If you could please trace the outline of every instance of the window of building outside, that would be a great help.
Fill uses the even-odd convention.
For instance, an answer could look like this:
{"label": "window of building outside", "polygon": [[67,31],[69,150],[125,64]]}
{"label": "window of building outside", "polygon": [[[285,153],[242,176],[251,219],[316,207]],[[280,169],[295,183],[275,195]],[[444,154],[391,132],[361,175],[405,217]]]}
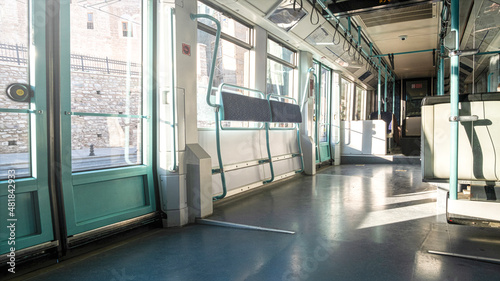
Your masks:
{"label": "window of building outside", "polygon": [[131,24],[128,22],[122,22],[122,25],[123,37],[133,37],[133,32]]}
{"label": "window of building outside", "polygon": [[[201,14],[208,14],[219,20],[221,24],[221,38],[217,52],[211,94],[210,98],[212,103],[218,104],[221,102],[216,99],[216,94],[219,86],[223,83],[248,88],[250,84],[251,73],[250,68],[251,63],[250,58],[251,40],[252,29],[238,21],[224,15],[219,11],[201,2],[198,2],[198,12]],[[214,109],[207,104],[206,100],[207,90],[214,51],[216,29],[215,25],[212,21],[205,19],[198,19],[197,68],[197,88],[198,128],[215,128],[215,120]],[[256,122],[248,122],[222,121],[222,127],[245,127],[243,128],[261,127],[263,124]],[[237,93],[251,96],[255,96],[255,93],[229,87],[224,87],[224,91]]]}
{"label": "window of building outside", "polygon": [[87,29],[94,29],[94,26],[93,13],[87,13]]}
{"label": "window of building outside", "polygon": [[[271,39],[267,39],[267,77],[266,90],[267,94],[296,98],[295,84],[296,68],[296,52]],[[271,127],[281,127],[285,128],[295,126],[291,123],[279,123],[277,124],[271,124]],[[291,99],[277,99],[283,102],[293,102]]]}

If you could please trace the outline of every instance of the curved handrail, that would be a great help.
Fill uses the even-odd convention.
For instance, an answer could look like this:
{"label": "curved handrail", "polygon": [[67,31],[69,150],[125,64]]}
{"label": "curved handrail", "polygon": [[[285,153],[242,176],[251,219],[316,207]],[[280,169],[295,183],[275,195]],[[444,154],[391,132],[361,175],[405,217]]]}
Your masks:
{"label": "curved handrail", "polygon": [[221,30],[221,26],[219,21],[213,17],[209,15],[203,14],[191,14],[190,17],[193,21],[194,20],[198,18],[204,18],[208,19],[212,21],[216,24],[217,28],[216,31],[216,35],[214,47],[214,53],[213,55],[211,68],[209,77],[210,77],[208,86],[207,87],[207,91],[206,100],[208,105],[212,107],[219,107],[219,106],[211,103],[210,98],[211,91],[213,82],[213,78],[215,69],[215,63],[217,56],[218,49],[220,40]]}
{"label": "curved handrail", "polygon": [[215,62],[216,62],[221,32],[221,26],[219,21],[213,17],[209,15],[203,14],[190,14],[190,19],[195,20],[198,18],[205,18],[210,20],[214,22],[217,26],[215,42],[214,47],[214,52],[212,60],[212,64],[209,77],[209,83],[207,87],[207,91],[206,100],[208,105],[215,108],[216,143],[217,149],[217,155],[219,163],[219,167],[221,172],[221,180],[223,191],[224,192],[220,195],[212,197],[214,201],[224,198],[226,196],[227,192],[224,173],[220,148],[220,144],[219,111],[220,105],[215,104],[211,104],[210,97],[212,89],[213,79],[215,68]]}

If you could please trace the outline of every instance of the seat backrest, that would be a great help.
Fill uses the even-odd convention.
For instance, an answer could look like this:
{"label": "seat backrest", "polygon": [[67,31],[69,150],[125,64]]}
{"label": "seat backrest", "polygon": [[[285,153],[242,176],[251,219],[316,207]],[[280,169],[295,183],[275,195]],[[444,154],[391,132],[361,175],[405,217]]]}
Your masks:
{"label": "seat backrest", "polygon": [[272,118],[272,122],[291,123],[302,123],[302,115],[300,110],[300,106],[295,104],[276,101],[270,99],[269,103],[270,103]]}
{"label": "seat backrest", "polygon": [[234,94],[226,92],[221,92],[222,106],[222,115],[221,119],[228,121],[243,121],[266,122],[271,122],[271,114],[268,101],[265,99],[251,97],[239,94]]}

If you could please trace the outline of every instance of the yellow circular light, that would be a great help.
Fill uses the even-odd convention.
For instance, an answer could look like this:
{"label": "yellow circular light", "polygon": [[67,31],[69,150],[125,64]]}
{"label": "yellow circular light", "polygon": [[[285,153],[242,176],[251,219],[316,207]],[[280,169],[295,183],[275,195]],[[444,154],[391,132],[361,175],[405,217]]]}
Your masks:
{"label": "yellow circular light", "polygon": [[16,89],[16,94],[19,96],[23,96],[25,94],[24,90],[20,89],[18,89],[17,91]]}

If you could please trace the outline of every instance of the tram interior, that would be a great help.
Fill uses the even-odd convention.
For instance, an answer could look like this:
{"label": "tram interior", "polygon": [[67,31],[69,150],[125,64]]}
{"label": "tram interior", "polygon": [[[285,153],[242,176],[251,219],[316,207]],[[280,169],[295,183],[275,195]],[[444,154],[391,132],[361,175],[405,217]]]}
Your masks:
{"label": "tram interior", "polygon": [[500,54],[500,2],[496,0],[161,0],[0,0],[0,223],[0,258],[1,280],[499,280],[500,200],[499,160]]}

